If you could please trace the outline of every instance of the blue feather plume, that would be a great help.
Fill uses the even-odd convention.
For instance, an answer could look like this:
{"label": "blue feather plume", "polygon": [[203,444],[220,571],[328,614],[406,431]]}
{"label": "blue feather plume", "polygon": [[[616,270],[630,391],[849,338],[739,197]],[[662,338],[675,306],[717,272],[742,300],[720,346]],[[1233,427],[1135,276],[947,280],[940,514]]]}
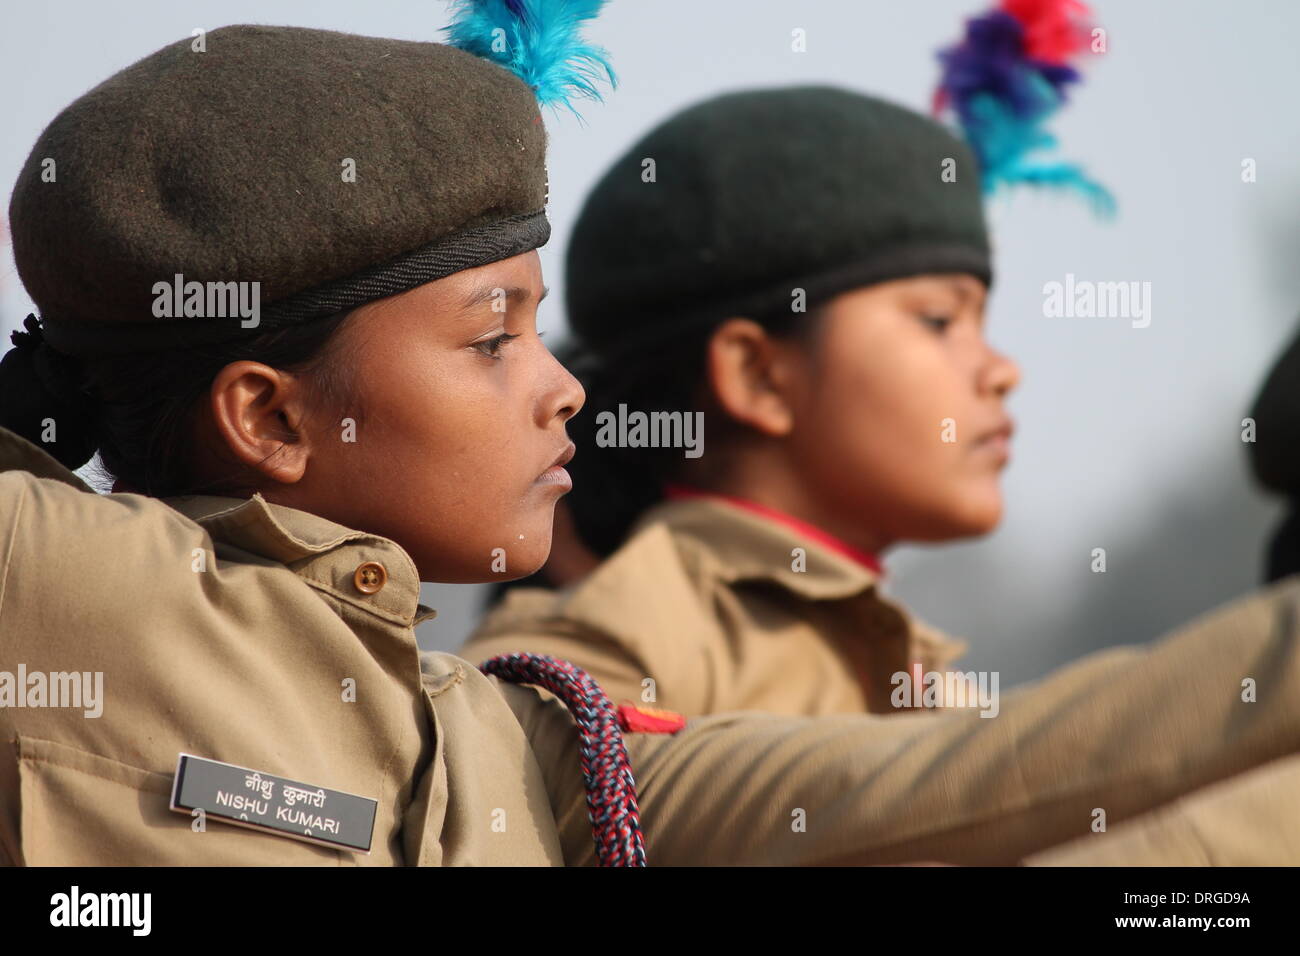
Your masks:
{"label": "blue feather plume", "polygon": [[[1104,217],[1114,215],[1116,202],[1108,190],[1087,176],[1078,164],[1059,162],[1046,162],[1032,157],[1057,146],[1057,138],[1041,126],[1042,118],[1055,110],[1055,96],[1045,84],[1037,88],[1043,104],[1040,110],[1030,111],[1027,115],[1007,100],[987,93],[979,93],[967,99],[964,105],[962,123],[966,136],[975,148],[981,164],[985,194],[994,192],[1000,184],[1017,184],[1068,189],[1077,192],[1087,199],[1095,213]],[[1032,88],[1038,84],[1030,83],[1026,86]]]}
{"label": "blue feather plume", "polygon": [[534,90],[540,105],[563,106],[578,116],[570,98],[602,99],[597,83],[606,78],[613,88],[618,83],[604,48],[585,42],[580,34],[583,24],[597,16],[607,0],[452,0],[452,23],[443,29],[452,45],[495,62],[515,73]]}
{"label": "blue feather plume", "polygon": [[1082,78],[1059,50],[1054,59],[1030,54],[1026,25],[1010,11],[1013,7],[1032,14],[1065,16],[1083,8],[1073,0],[1035,0],[1018,4],[1002,0],[1002,7],[968,21],[963,41],[939,53],[944,72],[935,98],[935,113],[951,107],[979,162],[984,191],[989,194],[1004,185],[1021,184],[1069,189],[1084,196],[1100,216],[1113,215],[1116,206],[1113,196],[1075,164],[1042,160],[1043,153],[1056,147],[1057,139],[1046,130],[1046,124],[1065,103],[1068,88]]}

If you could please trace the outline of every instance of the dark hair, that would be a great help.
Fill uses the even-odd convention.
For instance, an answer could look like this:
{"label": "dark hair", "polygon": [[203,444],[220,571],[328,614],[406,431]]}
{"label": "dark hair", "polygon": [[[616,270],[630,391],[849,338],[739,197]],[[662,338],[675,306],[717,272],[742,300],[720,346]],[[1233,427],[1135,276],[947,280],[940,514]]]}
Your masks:
{"label": "dark hair", "polygon": [[[85,358],[61,354],[42,341],[30,317],[28,336],[7,354],[0,369],[0,423],[47,450],[70,469],[81,466],[98,449],[103,469],[135,490],[158,497],[197,493],[242,494],[253,490],[244,469],[203,480],[194,472],[195,428],[203,399],[220,369],[235,361],[254,360],[284,371],[308,374],[311,380],[314,408],[348,405],[350,414],[361,417],[350,372],[337,351],[338,333],[351,313],[341,312],[329,317],[271,331],[243,340],[159,352]],[[58,429],[54,443],[43,442],[41,422],[53,418]]]}
{"label": "dark hair", "polygon": [[[708,342],[727,316],[721,316],[616,358],[604,356],[573,342],[558,353],[588,392],[583,410],[569,424],[569,434],[578,449],[569,467],[575,486],[566,498],[580,539],[602,558],[616,550],[643,513],[662,500],[664,482],[673,480],[683,465],[681,449],[598,447],[596,416],[602,411],[615,411],[624,403],[629,410],[703,412],[709,447],[715,450],[741,427],[714,403],[705,373]],[[792,311],[788,306],[748,315],[775,338],[798,339],[811,346],[819,328],[826,300],[810,304],[806,313]]]}

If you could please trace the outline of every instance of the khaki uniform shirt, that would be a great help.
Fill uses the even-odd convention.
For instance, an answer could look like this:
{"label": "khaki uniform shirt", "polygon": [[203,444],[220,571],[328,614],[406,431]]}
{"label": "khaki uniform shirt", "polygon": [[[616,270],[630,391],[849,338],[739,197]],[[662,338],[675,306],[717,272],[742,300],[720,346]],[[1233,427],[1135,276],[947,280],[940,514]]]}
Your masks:
{"label": "khaki uniform shirt", "polygon": [[[162,501],[134,494],[97,495],[38,447],[0,428],[0,691],[18,671],[102,673],[102,695],[94,702],[30,698],[0,705],[0,864],[209,865],[588,864],[595,858],[574,724],[563,704],[537,689],[498,682],[453,655],[418,652],[412,626],[432,612],[419,605],[416,569],[397,543],[263,500],[197,497]],[[962,710],[801,718],[751,714],[698,717],[675,735],[627,734],[650,864],[1011,863],[1037,852],[1088,841],[1096,807],[1105,807],[1118,839],[1104,844],[1123,862],[1142,852],[1143,820],[1161,806],[1162,862],[1200,862],[1216,837],[1196,788],[1240,778],[1246,785],[1212,795],[1212,807],[1233,806],[1236,840],[1252,824],[1276,837],[1256,840],[1248,862],[1293,862],[1300,849],[1272,814],[1294,814],[1296,773],[1241,774],[1300,750],[1300,586],[1295,580],[1223,608],[1151,647],[1110,650],[1004,698],[997,719]],[[189,815],[167,809],[177,756],[183,752],[375,799],[378,803],[371,855],[310,844],[209,819],[200,833]],[[1195,842],[1171,818],[1184,794],[1198,812]],[[357,570],[370,562],[384,565],[387,580],[379,590],[357,588]],[[1258,679],[1258,703],[1241,704],[1238,678],[1248,671]]]}
{"label": "khaki uniform shirt", "polygon": [[518,587],[488,615],[459,654],[475,662],[510,651],[528,650],[569,660],[587,670],[613,699],[649,703],[690,715],[752,710],[784,714],[898,713],[890,697],[903,689],[903,673],[920,694],[918,675],[946,670],[969,646],[931,627],[882,594],[878,575],[866,566],[801,535],[796,529],[716,498],[693,498],[663,503],[645,514],[625,545],[578,584],[562,592]]}

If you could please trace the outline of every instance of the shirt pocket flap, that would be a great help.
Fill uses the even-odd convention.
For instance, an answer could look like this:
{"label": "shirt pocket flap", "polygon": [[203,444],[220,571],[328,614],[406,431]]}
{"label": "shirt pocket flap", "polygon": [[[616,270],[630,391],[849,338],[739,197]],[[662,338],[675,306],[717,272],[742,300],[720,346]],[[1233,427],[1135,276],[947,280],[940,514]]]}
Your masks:
{"label": "shirt pocket flap", "polygon": [[16,737],[21,851],[27,866],[189,866],[339,865],[342,854],[338,851],[226,823],[208,814],[200,831],[193,816],[169,809],[173,776],[143,769],[50,740],[20,735]]}

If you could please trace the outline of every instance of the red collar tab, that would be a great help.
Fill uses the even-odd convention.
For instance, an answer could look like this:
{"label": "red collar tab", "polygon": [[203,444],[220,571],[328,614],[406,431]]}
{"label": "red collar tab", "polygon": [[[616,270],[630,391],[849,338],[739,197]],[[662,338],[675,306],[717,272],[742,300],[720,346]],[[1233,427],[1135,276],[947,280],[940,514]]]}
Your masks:
{"label": "red collar tab", "polygon": [[678,483],[668,483],[663,486],[666,500],[685,500],[697,498],[706,498],[725,502],[783,525],[803,536],[859,564],[882,578],[886,572],[875,555],[853,546],[827,531],[772,507],[739,497],[711,492]]}

